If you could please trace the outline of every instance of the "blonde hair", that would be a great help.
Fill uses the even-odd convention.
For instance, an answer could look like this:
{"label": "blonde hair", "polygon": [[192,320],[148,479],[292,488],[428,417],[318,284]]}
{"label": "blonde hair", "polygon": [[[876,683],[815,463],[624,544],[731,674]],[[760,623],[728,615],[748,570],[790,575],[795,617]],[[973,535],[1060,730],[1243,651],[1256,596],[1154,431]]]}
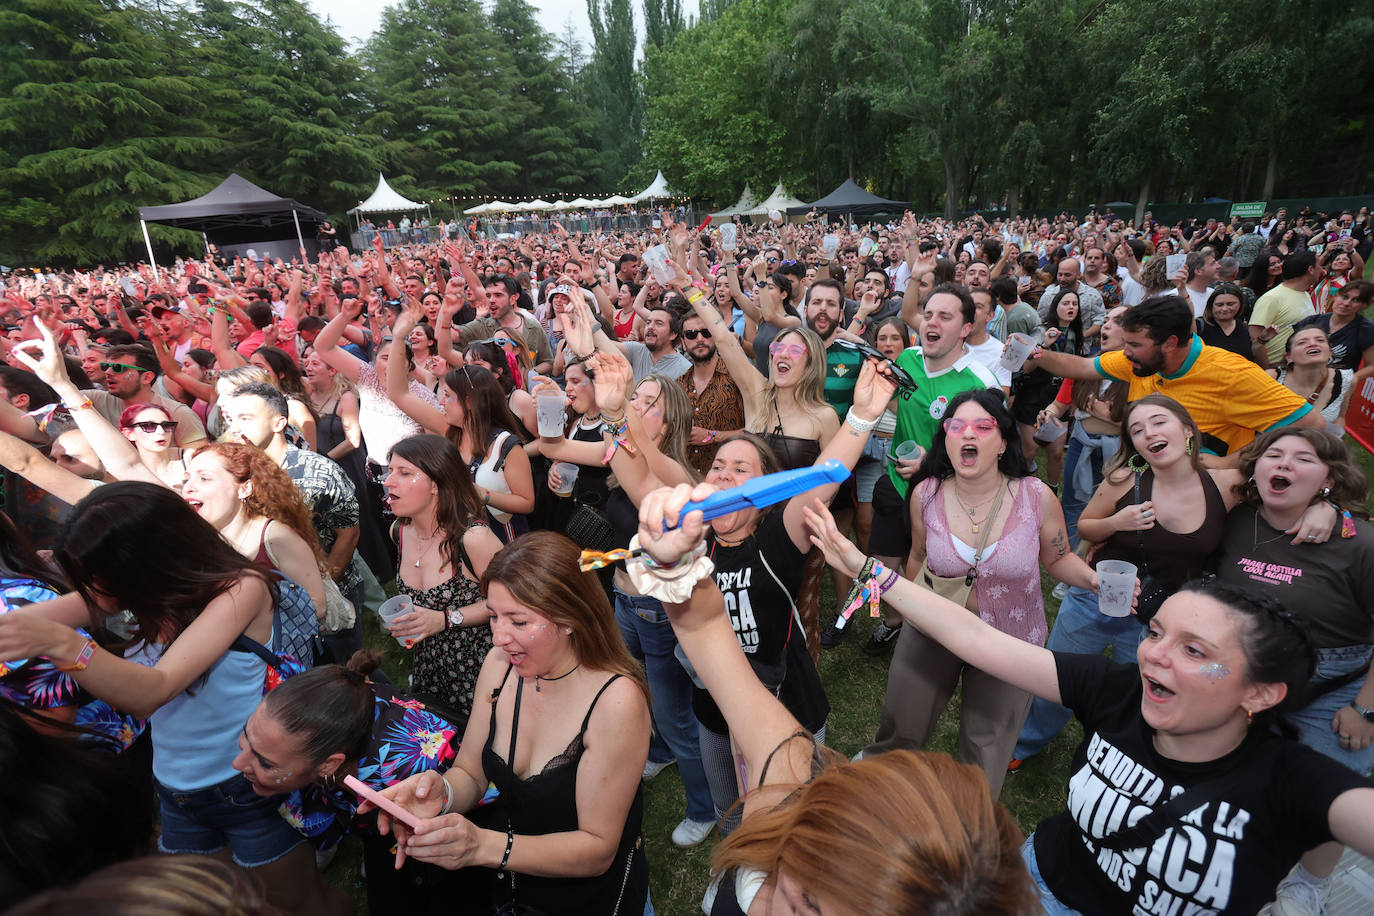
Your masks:
{"label": "blonde hair", "polygon": [[809,892],[867,916],[1008,916],[1040,912],[1019,848],[1024,837],[1006,809],[991,796],[984,774],[975,766],[958,763],[945,754],[896,750],[824,770],[786,804],[750,817],[717,847],[712,866],[717,872],[743,867],[761,870],[774,879],[781,869],[798,879]]}
{"label": "blonde hair", "polygon": [[[806,327],[793,327],[780,332],[774,342],[780,342],[789,335],[800,337],[807,351],[807,363],[800,380],[795,387],[794,397],[799,406],[809,410],[832,410],[824,395],[824,380],[827,363],[825,348],[819,336]],[[769,404],[776,406],[777,388],[772,376],[770,360],[770,370],[764,386],[764,392]],[[768,416],[766,412],[756,418],[751,428],[754,432],[768,432]]]}

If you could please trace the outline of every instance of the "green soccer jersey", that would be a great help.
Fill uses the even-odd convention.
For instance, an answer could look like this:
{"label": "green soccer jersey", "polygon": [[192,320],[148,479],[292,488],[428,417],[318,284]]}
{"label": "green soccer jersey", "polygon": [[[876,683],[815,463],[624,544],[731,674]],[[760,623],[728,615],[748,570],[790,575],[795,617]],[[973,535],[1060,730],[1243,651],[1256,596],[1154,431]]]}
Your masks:
{"label": "green soccer jersey", "polygon": [[[978,388],[992,388],[1001,391],[1001,387],[992,372],[967,351],[951,366],[932,375],[927,373],[921,347],[910,347],[898,356],[896,364],[910,373],[918,387],[910,396],[899,395],[893,449],[907,441],[914,441],[923,449],[929,449],[934,441],[937,426],[943,418],[949,401],[961,392]],[[910,483],[898,474],[895,458],[889,458],[888,476],[899,494],[905,499]]]}

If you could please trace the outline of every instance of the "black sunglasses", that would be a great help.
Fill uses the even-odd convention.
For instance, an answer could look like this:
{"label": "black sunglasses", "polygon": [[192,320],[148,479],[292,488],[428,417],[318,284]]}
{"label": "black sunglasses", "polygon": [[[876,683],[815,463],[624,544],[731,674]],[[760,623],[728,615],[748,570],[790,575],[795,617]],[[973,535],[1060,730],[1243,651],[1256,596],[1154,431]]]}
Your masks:
{"label": "black sunglasses", "polygon": [[136,429],[148,434],[151,434],[159,430],[170,434],[178,427],[178,421],[143,421],[132,423],[127,428]]}
{"label": "black sunglasses", "polygon": [[683,336],[688,340],[694,340],[701,336],[707,339],[712,339],[712,334],[710,330],[704,328],[697,330],[683,330]]}

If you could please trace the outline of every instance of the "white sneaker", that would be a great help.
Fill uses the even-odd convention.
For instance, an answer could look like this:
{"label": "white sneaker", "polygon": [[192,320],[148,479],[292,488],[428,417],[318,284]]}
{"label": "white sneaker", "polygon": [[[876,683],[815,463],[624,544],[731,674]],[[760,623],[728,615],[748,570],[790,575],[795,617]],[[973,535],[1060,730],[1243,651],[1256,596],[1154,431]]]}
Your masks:
{"label": "white sneaker", "polygon": [[668,767],[674,765],[676,761],[672,760],[665,762],[655,762],[650,760],[645,763],[642,775],[642,779],[646,781],[651,780]]}
{"label": "white sneaker", "polygon": [[714,821],[699,822],[688,819],[683,819],[672,832],[672,841],[677,847],[686,848],[697,846],[707,838],[715,825]]}
{"label": "white sneaker", "polygon": [[1060,582],[1055,587],[1052,592],[1054,598],[1061,601],[1066,597],[1069,587],[1066,583]]}
{"label": "white sneaker", "polygon": [[1324,881],[1321,885],[1316,885],[1290,874],[1278,884],[1276,898],[1270,909],[1271,916],[1322,916],[1325,912],[1325,899],[1328,881]]}

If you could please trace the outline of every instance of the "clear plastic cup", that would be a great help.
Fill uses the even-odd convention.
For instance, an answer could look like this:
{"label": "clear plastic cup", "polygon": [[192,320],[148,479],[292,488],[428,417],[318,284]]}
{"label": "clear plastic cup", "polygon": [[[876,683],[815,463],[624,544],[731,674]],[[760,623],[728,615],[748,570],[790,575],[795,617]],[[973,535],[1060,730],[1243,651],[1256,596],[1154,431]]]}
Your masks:
{"label": "clear plastic cup", "polygon": [[858,249],[858,255],[862,258],[866,258],[874,250],[875,244],[871,238],[866,237],[861,240]]}
{"label": "clear plastic cup", "polygon": [[580,467],[576,464],[567,462],[555,462],[551,468],[551,473],[558,478],[558,486],[552,488],[557,495],[565,497],[571,496]]}
{"label": "clear plastic cup", "polygon": [[667,263],[669,256],[665,245],[656,245],[646,250],[643,255],[644,262],[648,265],[655,280],[661,286],[666,286],[673,278],[673,272]]}
{"label": "clear plastic cup", "polygon": [[536,396],[536,405],[538,432],[541,437],[557,438],[563,436],[566,420],[565,400],[561,394],[540,394]]}
{"label": "clear plastic cup", "polygon": [[1067,428],[1066,424],[1058,418],[1051,417],[1039,426],[1033,435],[1033,439],[1038,443],[1045,445],[1055,442],[1063,435]]}
{"label": "clear plastic cup", "polygon": [[[413,598],[407,594],[399,594],[384,601],[378,608],[377,612],[381,620],[383,627],[390,631],[392,622],[397,618],[411,612],[414,608]],[[403,645],[407,644],[408,640],[396,635],[397,641]]]}
{"label": "clear plastic cup", "polygon": [[822,241],[822,255],[825,260],[833,260],[837,254],[840,240],[838,236],[832,235],[826,235]]}
{"label": "clear plastic cup", "polygon": [[738,246],[738,225],[732,221],[724,223],[719,227],[721,250],[731,252],[736,251]]}
{"label": "clear plastic cup", "polygon": [[1137,571],[1137,567],[1127,562],[1118,560],[1102,560],[1096,566],[1099,586],[1098,595],[1098,608],[1101,613],[1110,617],[1125,617],[1130,615],[1133,602]]}
{"label": "clear plastic cup", "polygon": [[999,363],[1002,367],[1012,372],[1019,371],[1035,348],[1037,343],[1029,336],[1020,332],[1009,335]]}
{"label": "clear plastic cup", "polygon": [[783,223],[783,215],[781,211],[776,209],[770,209],[768,212],[768,217],[771,222],[779,224]]}
{"label": "clear plastic cup", "polygon": [[923,452],[922,448],[913,440],[908,440],[899,444],[893,451],[894,457],[899,461],[913,462],[921,459]]}

